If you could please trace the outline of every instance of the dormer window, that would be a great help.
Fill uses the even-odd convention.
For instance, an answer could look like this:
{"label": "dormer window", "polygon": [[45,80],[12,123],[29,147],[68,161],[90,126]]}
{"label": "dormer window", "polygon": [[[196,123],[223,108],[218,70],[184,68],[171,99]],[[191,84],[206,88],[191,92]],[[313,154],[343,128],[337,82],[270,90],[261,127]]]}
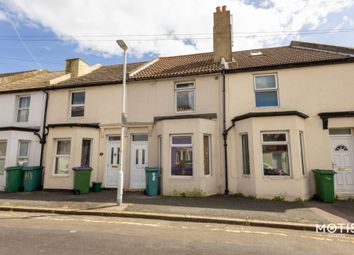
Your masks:
{"label": "dormer window", "polygon": [[83,91],[78,92],[74,91],[76,92],[71,92],[71,96],[70,101],[71,102],[70,109],[70,117],[82,117],[84,116],[85,102],[85,92]]}
{"label": "dormer window", "polygon": [[195,107],[195,95],[194,97],[195,91],[195,86],[194,82],[182,82],[180,83],[176,83],[175,86],[176,109],[176,112],[190,112],[194,111]]}
{"label": "dormer window", "polygon": [[29,117],[30,101],[30,96],[20,96],[18,97],[17,106],[17,122],[28,122]]}

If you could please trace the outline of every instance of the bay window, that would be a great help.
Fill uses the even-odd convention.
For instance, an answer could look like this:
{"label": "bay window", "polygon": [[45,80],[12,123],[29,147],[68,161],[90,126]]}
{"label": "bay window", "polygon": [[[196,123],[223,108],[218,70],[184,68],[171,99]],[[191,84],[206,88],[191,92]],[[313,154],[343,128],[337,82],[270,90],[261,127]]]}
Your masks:
{"label": "bay window", "polygon": [[171,138],[171,176],[193,176],[193,156],[192,135],[172,135]]}
{"label": "bay window", "polygon": [[290,174],[289,146],[288,133],[286,132],[268,132],[266,133],[261,133],[262,141],[263,163],[263,170],[265,176],[273,175],[284,176],[289,176]]}

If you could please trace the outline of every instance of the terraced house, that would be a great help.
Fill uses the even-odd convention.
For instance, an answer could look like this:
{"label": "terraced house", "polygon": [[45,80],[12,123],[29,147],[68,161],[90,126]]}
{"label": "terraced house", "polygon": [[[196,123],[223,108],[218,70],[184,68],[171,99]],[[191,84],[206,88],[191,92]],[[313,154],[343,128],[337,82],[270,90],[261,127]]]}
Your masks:
{"label": "terraced house", "polygon": [[50,72],[46,70],[34,70],[25,72],[0,74],[0,190],[4,189],[6,181],[6,177],[5,168],[9,166],[22,165],[40,165],[42,160],[42,138],[44,129],[43,125],[46,101],[47,99],[45,87],[59,81],[65,72]]}
{"label": "terraced house", "polygon": [[117,187],[118,168],[121,163],[119,139],[125,139],[127,144],[124,170],[125,174],[124,185],[126,190],[145,189],[145,166],[159,166],[161,170],[161,194],[166,195],[179,195],[183,192],[198,195],[209,195],[221,193],[239,193],[265,198],[283,196],[289,200],[310,198],[314,193],[313,169],[335,169],[337,173],[335,182],[337,195],[354,195],[353,151],[354,105],[351,96],[354,92],[354,50],[349,48],[293,41],[289,46],[232,52],[230,12],[225,9],[218,9],[214,14],[214,52],[158,58],[145,62],[128,64],[128,134],[124,137],[120,137],[122,65],[102,66],[91,66],[79,59],[67,59],[65,80],[45,87],[49,94],[46,125],[48,132],[45,147],[45,170],[44,189],[73,189],[73,166],[90,165],[94,169],[90,181],[99,181],[107,188]]}

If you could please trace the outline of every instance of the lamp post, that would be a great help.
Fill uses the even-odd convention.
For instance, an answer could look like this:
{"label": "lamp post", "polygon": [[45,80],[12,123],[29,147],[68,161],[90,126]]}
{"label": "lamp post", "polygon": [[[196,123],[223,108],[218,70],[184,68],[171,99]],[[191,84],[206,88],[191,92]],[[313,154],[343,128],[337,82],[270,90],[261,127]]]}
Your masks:
{"label": "lamp post", "polygon": [[121,108],[122,106],[121,121],[121,129],[120,150],[120,164],[118,172],[118,176],[117,197],[117,204],[119,207],[122,203],[123,193],[123,180],[124,182],[123,173],[123,168],[125,160],[125,137],[127,126],[126,100],[126,85],[127,53],[128,48],[124,41],[122,40],[118,40],[116,41],[119,46],[124,52],[123,78],[122,93],[122,103]]}

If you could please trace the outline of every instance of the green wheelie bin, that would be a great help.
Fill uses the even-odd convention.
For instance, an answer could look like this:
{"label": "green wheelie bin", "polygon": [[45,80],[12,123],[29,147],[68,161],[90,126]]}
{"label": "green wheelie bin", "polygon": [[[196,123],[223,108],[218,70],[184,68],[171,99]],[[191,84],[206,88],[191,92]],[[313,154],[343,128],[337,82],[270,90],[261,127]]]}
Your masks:
{"label": "green wheelie bin", "polygon": [[158,167],[147,167],[145,168],[146,176],[146,192],[147,196],[157,196],[158,194],[159,177],[159,173],[160,171]]}
{"label": "green wheelie bin", "polygon": [[6,186],[5,191],[8,192],[17,192],[22,190],[23,188],[23,166],[14,166],[12,167],[7,167],[5,171],[6,171]]}
{"label": "green wheelie bin", "polygon": [[90,167],[75,167],[73,168],[74,172],[74,188],[73,190],[74,194],[78,195],[81,194],[89,193],[90,187],[90,179],[92,168]]}
{"label": "green wheelie bin", "polygon": [[24,172],[23,181],[24,191],[26,192],[30,192],[35,191],[40,189],[42,185],[42,173],[43,167],[39,166],[35,166],[29,167],[31,166],[26,166],[22,168]]}
{"label": "green wheelie bin", "polygon": [[314,170],[313,170],[315,177],[316,189],[318,198],[323,202],[329,203],[333,203],[335,201],[334,182],[334,175],[337,173],[333,170],[318,169]]}

